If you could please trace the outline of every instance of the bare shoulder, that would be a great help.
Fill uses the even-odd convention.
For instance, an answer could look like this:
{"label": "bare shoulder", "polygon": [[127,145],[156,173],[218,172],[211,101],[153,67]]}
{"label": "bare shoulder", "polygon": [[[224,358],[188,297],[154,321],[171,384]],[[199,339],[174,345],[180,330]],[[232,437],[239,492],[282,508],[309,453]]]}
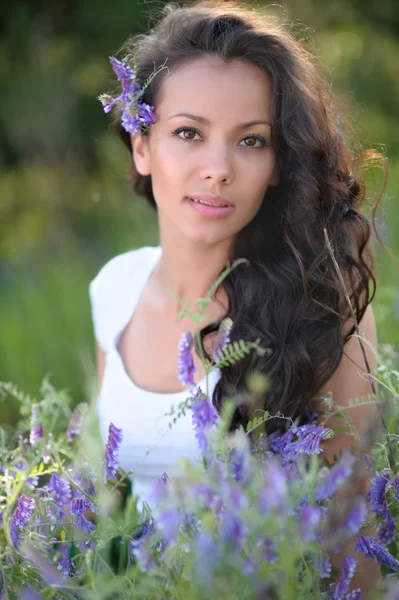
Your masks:
{"label": "bare shoulder", "polygon": [[[355,332],[349,339],[344,347],[344,352],[340,364],[332,376],[320,390],[317,396],[324,396],[331,391],[333,395],[333,403],[341,407],[351,419],[357,431],[361,434],[365,431],[371,420],[375,419],[378,413],[378,407],[375,402],[365,403],[355,407],[351,406],[354,399],[361,397],[372,400],[373,389],[368,372],[370,371],[375,390],[378,391],[378,384],[374,378],[377,365],[377,334],[374,314],[371,304],[369,304],[359,325],[360,336]],[[333,452],[339,453],[339,451],[353,444],[354,440],[345,435],[339,435],[328,441],[325,448],[327,454],[331,456]],[[330,427],[341,426],[342,422],[337,419],[330,417],[328,421],[320,419],[320,423]],[[320,401],[316,401],[312,406],[317,411],[322,411],[325,407]],[[346,327],[348,333],[352,326],[352,322],[347,322]],[[364,353],[363,353],[360,341],[363,343]]]}

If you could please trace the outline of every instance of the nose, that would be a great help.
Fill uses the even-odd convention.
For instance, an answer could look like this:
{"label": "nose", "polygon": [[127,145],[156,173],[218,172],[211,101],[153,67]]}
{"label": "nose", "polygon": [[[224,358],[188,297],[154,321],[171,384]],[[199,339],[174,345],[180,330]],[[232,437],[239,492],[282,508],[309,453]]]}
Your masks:
{"label": "nose", "polygon": [[211,150],[209,147],[205,150],[202,166],[200,168],[200,176],[202,180],[210,179],[216,182],[221,182],[230,183],[233,176],[233,168],[232,159],[227,148],[221,144],[215,144]]}

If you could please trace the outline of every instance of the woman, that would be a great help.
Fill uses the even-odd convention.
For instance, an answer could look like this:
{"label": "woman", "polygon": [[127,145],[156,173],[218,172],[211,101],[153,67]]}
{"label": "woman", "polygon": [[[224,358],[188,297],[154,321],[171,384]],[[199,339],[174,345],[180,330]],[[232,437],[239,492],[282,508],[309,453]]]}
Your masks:
{"label": "woman", "polygon": [[[141,99],[142,129],[134,121],[128,95],[119,97],[114,127],[132,154],[135,193],[147,199],[157,212],[161,245],[124,253],[108,262],[90,285],[96,335],[100,392],[98,410],[104,440],[110,421],[124,430],[119,463],[125,470],[132,469],[134,489],[145,499],[152,482],[165,471],[171,476],[178,475],[178,457],[200,460],[189,413],[181,417],[170,430],[165,413],[188,397],[177,375],[178,345],[184,331],[195,333],[196,325],[188,317],[178,319],[180,307],[169,291],[181,297],[192,311],[230,261],[244,257],[249,263],[233,269],[218,287],[201,323],[201,338],[209,359],[223,318],[232,318],[231,340],[260,340],[260,345],[272,351],[261,356],[254,351],[234,366],[211,372],[209,392],[219,412],[226,395],[245,389],[247,375],[256,370],[268,376],[269,385],[263,409],[303,421],[312,400],[332,391],[335,403],[348,407],[350,399],[373,393],[366,372],[375,370],[376,329],[371,303],[376,285],[372,270],[372,255],[369,247],[370,225],[360,209],[366,194],[359,175],[367,154],[355,160],[340,128],[342,116],[337,110],[329,83],[306,48],[281,26],[242,3],[204,1],[180,8],[167,4],[161,22],[147,35],[137,35],[123,48],[127,63],[112,62],[123,88],[145,85]],[[364,339],[368,366],[364,360],[344,292],[326,243],[324,229],[328,234]],[[329,459],[353,443],[353,438],[342,433],[324,442],[324,455]],[[369,584],[378,580],[378,568],[358,555],[358,579]],[[360,436],[376,411],[373,404],[351,411]],[[244,404],[235,412],[232,429],[248,422],[248,405]],[[205,372],[197,350],[195,383],[204,388]],[[101,98],[107,113],[116,103],[106,96]],[[276,418],[267,422],[268,432],[281,425]],[[374,289],[370,296],[369,281]]]}

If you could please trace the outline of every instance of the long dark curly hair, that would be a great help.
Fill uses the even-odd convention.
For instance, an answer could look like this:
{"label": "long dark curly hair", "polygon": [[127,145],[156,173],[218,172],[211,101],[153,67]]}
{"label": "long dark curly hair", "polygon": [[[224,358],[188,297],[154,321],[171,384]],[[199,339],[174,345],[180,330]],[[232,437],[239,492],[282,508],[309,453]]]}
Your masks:
{"label": "long dark curly hair", "polygon": [[[212,399],[219,412],[225,398],[234,393],[248,398],[247,375],[257,371],[267,376],[268,388],[257,403],[272,415],[282,414],[302,422],[306,420],[310,403],[340,364],[346,342],[355,330],[355,326],[345,334],[342,327],[350,315],[341,284],[326,244],[323,229],[327,230],[338,263],[347,285],[352,305],[359,323],[376,290],[372,253],[369,244],[371,225],[360,209],[366,198],[362,172],[369,162],[386,158],[370,149],[355,156],[343,134],[343,115],[319,60],[285,27],[272,18],[242,2],[221,2],[205,0],[180,6],[174,3],[164,5],[159,23],[147,34],[136,34],[122,49],[120,54],[134,56],[138,80],[142,85],[154,71],[166,63],[170,71],[193,58],[206,54],[217,54],[227,63],[239,59],[250,61],[266,73],[272,81],[272,143],[276,153],[280,174],[279,185],[267,189],[261,208],[252,221],[237,234],[230,259],[245,258],[250,262],[233,270],[222,283],[229,300],[227,315],[233,320],[231,340],[260,340],[260,345],[271,350],[262,357],[254,351],[231,367],[223,368]],[[132,167],[135,194],[145,197],[156,210],[150,176],[140,176]],[[146,89],[142,101],[155,106],[166,71],[160,70]],[[231,425],[231,431],[242,425],[245,429],[251,413],[247,400],[237,406]],[[118,113],[113,123],[116,131],[131,152],[130,135],[122,129]],[[270,432],[282,426],[282,421],[277,418],[267,421],[266,430]],[[219,321],[201,329],[201,339],[219,328]]]}

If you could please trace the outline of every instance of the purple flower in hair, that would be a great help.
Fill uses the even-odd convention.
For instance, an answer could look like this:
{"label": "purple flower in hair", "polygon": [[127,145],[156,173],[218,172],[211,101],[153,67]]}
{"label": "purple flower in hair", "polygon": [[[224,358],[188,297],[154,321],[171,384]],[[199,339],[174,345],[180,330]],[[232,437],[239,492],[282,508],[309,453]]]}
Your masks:
{"label": "purple flower in hair", "polygon": [[17,506],[10,521],[10,535],[12,543],[15,548],[19,547],[21,540],[21,534],[30,520],[32,515],[33,509],[35,505],[35,500],[29,498],[22,493],[18,500]]}
{"label": "purple flower in hair", "polygon": [[368,558],[372,559],[376,558],[380,565],[384,565],[394,570],[399,570],[399,561],[395,557],[391,555],[387,549],[382,546],[378,544],[376,538],[372,536],[356,536],[356,546],[355,550],[364,553]]}
{"label": "purple flower in hair", "polygon": [[133,70],[129,67],[125,61],[120,61],[113,56],[109,58],[110,62],[115,74],[116,74],[118,81],[120,81],[122,85],[123,91],[126,95],[127,94],[131,93],[132,89],[131,85],[132,81],[136,79],[136,76]]}
{"label": "purple flower in hair", "polygon": [[154,107],[139,101],[144,91],[142,87],[136,80],[136,73],[124,60],[120,61],[114,57],[110,57],[110,62],[115,73],[122,86],[122,92],[118,97],[114,98],[107,94],[100,94],[99,99],[103,106],[104,112],[108,113],[113,109],[115,105],[119,104],[123,106],[121,122],[125,130],[135,135],[141,133],[141,126],[144,124],[152,124],[156,123],[154,112]]}
{"label": "purple flower in hair", "polygon": [[183,386],[189,386],[194,389],[195,385],[193,375],[196,370],[193,359],[192,350],[194,346],[194,341],[191,332],[187,331],[182,333],[179,343],[178,350],[179,350],[178,367],[178,377]]}
{"label": "purple flower in hair", "polygon": [[110,423],[108,433],[108,440],[106,445],[105,454],[104,477],[105,484],[110,479],[115,478],[118,465],[118,456],[119,448],[121,444],[123,438],[123,434],[122,429],[117,428],[113,423]]}
{"label": "purple flower in hair", "polygon": [[343,600],[345,595],[348,591],[349,587],[354,575],[356,570],[357,562],[352,558],[349,555],[345,555],[343,566],[340,574],[336,583],[332,584],[330,588],[329,600]]}
{"label": "purple flower in hair", "polygon": [[141,103],[140,108],[139,116],[141,120],[149,124],[155,124],[156,120],[153,111],[154,107],[147,104],[142,104]]}

